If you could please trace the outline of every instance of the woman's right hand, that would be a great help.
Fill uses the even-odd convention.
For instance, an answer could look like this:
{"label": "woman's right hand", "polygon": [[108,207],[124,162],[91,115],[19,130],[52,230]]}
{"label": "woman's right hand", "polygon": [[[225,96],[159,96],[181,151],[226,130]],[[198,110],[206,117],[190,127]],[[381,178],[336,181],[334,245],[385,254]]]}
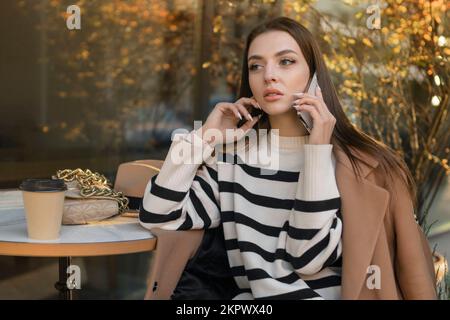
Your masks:
{"label": "woman's right hand", "polygon": [[[233,103],[221,102],[217,104],[209,115],[205,123],[201,128],[201,133],[202,139],[209,143],[212,146],[225,143],[227,144],[236,141],[238,141],[254,126],[261,116],[256,116],[252,118],[249,111],[253,107],[261,109],[259,105],[254,98],[247,98],[243,97]],[[236,130],[233,141],[226,141],[226,129],[231,129]],[[237,124],[242,118],[247,120],[241,127],[237,128]],[[221,133],[217,135],[213,134],[216,130]],[[211,131],[207,133],[209,129],[217,129]]]}

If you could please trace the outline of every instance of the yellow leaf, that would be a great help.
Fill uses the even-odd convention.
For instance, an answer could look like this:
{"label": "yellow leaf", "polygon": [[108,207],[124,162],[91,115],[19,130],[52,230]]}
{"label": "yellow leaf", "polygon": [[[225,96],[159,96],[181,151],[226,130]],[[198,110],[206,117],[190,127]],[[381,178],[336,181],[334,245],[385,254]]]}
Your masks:
{"label": "yellow leaf", "polygon": [[373,47],[373,45],[371,41],[369,41],[371,40],[367,38],[363,38],[362,41],[365,45],[369,47]]}
{"label": "yellow leaf", "polygon": [[85,49],[85,50],[82,51],[80,55],[82,59],[86,60],[87,59],[89,58],[89,51]]}
{"label": "yellow leaf", "polygon": [[123,83],[127,85],[131,85],[135,83],[135,81],[133,79],[129,78],[125,78],[124,80],[123,78]]}

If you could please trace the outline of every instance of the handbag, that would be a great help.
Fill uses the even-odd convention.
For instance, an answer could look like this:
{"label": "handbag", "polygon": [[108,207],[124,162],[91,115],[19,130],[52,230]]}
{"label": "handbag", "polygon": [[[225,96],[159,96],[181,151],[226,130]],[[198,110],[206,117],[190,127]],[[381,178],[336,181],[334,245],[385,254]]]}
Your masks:
{"label": "handbag", "polygon": [[65,195],[62,224],[66,225],[81,224],[85,224],[106,219],[125,212],[128,208],[129,199],[120,192],[116,192],[112,187],[111,184],[105,176],[99,173],[90,171],[89,169],[83,170],[79,169],[70,169],[58,170],[53,178],[64,180],[68,188]]}

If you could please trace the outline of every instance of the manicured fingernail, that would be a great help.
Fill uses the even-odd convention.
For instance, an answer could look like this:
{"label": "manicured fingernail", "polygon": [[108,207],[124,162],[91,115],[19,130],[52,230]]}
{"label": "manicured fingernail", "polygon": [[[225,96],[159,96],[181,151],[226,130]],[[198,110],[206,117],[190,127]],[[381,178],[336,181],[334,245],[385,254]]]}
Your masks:
{"label": "manicured fingernail", "polygon": [[254,120],[253,119],[249,113],[248,115],[247,115],[250,121]]}
{"label": "manicured fingernail", "polygon": [[240,119],[241,121],[242,119],[242,117],[240,113],[238,111],[238,115]]}

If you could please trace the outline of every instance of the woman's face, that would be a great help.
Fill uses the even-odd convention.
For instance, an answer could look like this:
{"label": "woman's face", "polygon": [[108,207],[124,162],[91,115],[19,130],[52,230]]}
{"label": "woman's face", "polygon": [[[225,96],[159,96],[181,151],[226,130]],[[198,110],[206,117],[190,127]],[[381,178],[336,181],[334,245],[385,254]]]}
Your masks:
{"label": "woman's face", "polygon": [[288,33],[283,31],[269,31],[257,36],[251,43],[249,48],[248,55],[249,83],[254,97],[265,112],[270,115],[276,115],[290,111],[293,99],[293,93],[303,92],[309,80],[309,68],[299,46],[292,36]]}

